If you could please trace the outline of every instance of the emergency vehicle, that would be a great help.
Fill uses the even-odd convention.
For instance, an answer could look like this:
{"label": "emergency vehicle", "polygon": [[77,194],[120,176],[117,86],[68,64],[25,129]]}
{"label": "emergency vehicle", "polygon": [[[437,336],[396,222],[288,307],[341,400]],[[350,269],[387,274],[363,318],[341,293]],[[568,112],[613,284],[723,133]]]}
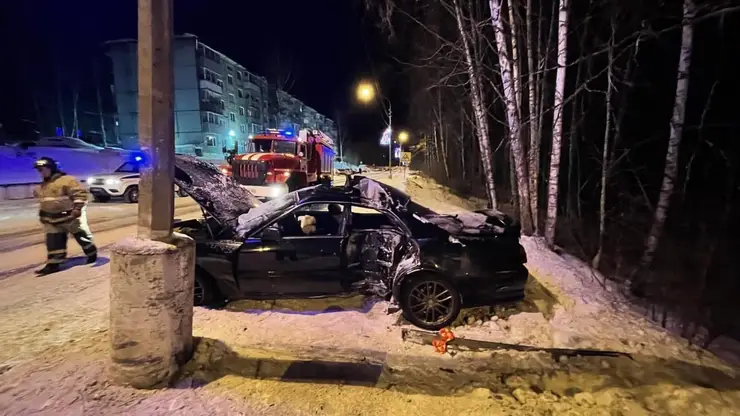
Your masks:
{"label": "emergency vehicle", "polygon": [[246,187],[257,197],[263,199],[273,198],[288,192],[325,181],[331,181],[334,165],[335,151],[334,140],[319,130],[302,129],[296,134],[290,129],[269,129],[261,133],[254,135],[249,144],[249,152],[245,154],[233,155],[228,165],[222,167],[223,173],[233,176],[238,183]]}

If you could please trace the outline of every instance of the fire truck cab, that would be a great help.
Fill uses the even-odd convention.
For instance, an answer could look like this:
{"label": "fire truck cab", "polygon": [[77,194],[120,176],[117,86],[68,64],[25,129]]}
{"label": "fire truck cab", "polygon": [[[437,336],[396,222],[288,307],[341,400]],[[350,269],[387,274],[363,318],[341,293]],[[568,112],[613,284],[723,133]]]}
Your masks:
{"label": "fire truck cab", "polygon": [[297,135],[290,129],[269,129],[261,133],[254,135],[249,144],[249,152],[231,157],[230,169],[226,168],[226,174],[230,173],[238,183],[246,187],[257,197],[263,199],[273,198],[288,192],[324,181],[331,181],[335,153],[333,140],[321,131],[304,129],[300,130]]}

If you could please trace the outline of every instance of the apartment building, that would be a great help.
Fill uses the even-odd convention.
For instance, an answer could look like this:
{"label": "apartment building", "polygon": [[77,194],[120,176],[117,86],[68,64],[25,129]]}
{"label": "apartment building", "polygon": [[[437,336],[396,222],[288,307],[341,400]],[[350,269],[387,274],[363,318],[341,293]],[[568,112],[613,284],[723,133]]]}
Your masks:
{"label": "apartment building", "polygon": [[[277,96],[270,100],[267,79],[253,73],[227,56],[200,42],[195,35],[186,34],[174,38],[175,129],[175,142],[177,152],[215,158],[221,156],[223,147],[245,150],[252,135],[276,123],[280,126],[290,125],[295,128],[318,128],[335,138],[337,129],[332,121],[283,91],[275,89]],[[136,148],[138,144],[137,41],[132,39],[105,42],[106,52],[112,63],[114,83],[111,87],[117,106],[119,125],[119,136],[124,147]],[[277,103],[278,109],[268,108],[271,102]],[[271,114],[279,120],[269,120]]]}

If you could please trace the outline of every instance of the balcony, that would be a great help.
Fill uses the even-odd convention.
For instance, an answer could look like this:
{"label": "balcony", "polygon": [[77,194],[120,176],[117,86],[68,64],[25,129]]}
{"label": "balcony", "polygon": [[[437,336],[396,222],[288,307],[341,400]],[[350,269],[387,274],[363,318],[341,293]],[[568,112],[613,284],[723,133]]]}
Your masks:
{"label": "balcony", "polygon": [[258,85],[253,82],[249,81],[246,81],[242,84],[248,89],[256,92],[260,92],[261,94],[261,89],[259,85]]}
{"label": "balcony", "polygon": [[199,87],[202,89],[206,89],[214,92],[218,94],[223,94],[223,87],[222,87],[215,83],[210,81],[201,79],[200,81],[199,79]]}
{"label": "balcony", "polygon": [[224,115],[224,111],[221,107],[221,103],[219,99],[219,101],[207,100],[200,100],[200,107],[201,111],[206,111]]}

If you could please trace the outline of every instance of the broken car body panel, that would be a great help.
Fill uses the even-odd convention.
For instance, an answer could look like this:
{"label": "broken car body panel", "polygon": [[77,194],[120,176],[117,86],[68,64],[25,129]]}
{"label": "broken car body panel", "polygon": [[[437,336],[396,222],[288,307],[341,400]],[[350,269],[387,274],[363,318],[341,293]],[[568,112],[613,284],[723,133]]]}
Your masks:
{"label": "broken car body panel", "polygon": [[254,203],[250,193],[212,167],[178,156],[176,160],[178,185],[203,206],[205,212],[217,219],[222,228],[217,229],[209,224],[209,219],[175,224],[197,241],[197,271],[214,281],[221,296],[228,299],[327,296],[351,292],[370,294],[399,302],[406,316],[414,307],[405,282],[442,288],[439,296],[459,297],[447,315],[434,319],[416,319],[417,324],[428,329],[452,322],[459,311],[459,304],[466,306],[489,305],[501,300],[518,300],[522,298],[528,274],[523,265],[527,258],[519,242],[519,226],[505,215],[492,211],[467,212],[454,216],[438,214],[418,204],[401,191],[363,176],[349,177],[344,187],[317,186],[298,190],[264,204]]}

